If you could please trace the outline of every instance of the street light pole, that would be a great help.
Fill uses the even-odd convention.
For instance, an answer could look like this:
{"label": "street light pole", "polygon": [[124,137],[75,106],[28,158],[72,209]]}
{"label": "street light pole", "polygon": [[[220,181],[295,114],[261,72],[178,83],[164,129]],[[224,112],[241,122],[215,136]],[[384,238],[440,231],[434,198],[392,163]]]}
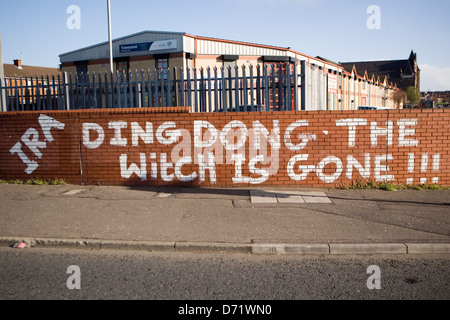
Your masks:
{"label": "street light pole", "polygon": [[1,36],[1,29],[0,31],[0,78],[3,78],[4,76],[4,70],[2,54]]}
{"label": "street light pole", "polygon": [[0,32],[0,112],[2,112],[7,111],[6,98],[6,90],[4,89],[5,87],[4,73],[3,60],[2,55],[1,36],[1,29]]}
{"label": "street light pole", "polygon": [[111,15],[110,0],[107,0],[108,18],[108,27],[109,43],[110,61],[110,69],[111,75],[114,71],[113,60],[113,49],[112,45],[111,26]]}

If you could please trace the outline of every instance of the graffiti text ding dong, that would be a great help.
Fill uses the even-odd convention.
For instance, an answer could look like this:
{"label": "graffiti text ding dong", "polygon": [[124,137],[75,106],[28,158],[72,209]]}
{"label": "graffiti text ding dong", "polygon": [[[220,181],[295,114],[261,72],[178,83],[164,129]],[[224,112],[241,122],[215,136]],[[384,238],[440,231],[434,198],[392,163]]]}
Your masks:
{"label": "graffiti text ding dong", "polygon": [[[308,127],[310,123],[306,120],[293,121],[281,135],[279,121],[274,119],[270,130],[257,121],[252,122],[253,127],[249,128],[241,121],[235,120],[227,123],[221,130],[205,120],[194,120],[193,143],[190,130],[178,128],[175,122],[168,121],[156,127],[150,122],[146,122],[144,127],[137,122],[113,121],[108,123],[111,137],[108,144],[119,147],[127,147],[130,143],[130,139],[125,136],[124,131],[130,132],[132,147],[139,147],[141,142],[147,145],[159,144],[165,146],[174,145],[170,154],[160,153],[158,158],[157,152],[139,153],[140,165],[128,163],[128,154],[122,154],[119,159],[122,178],[128,179],[135,173],[143,182],[148,179],[147,166],[149,169],[151,178],[156,179],[159,174],[163,181],[170,182],[176,178],[184,183],[198,178],[203,183],[209,170],[211,184],[216,182],[215,165],[225,163],[234,165],[233,183],[242,183],[259,184],[268,180],[270,176],[277,174],[279,169],[279,155],[282,139],[288,151],[298,153],[305,149],[310,142],[319,139],[315,134],[307,133],[295,134],[296,130]],[[344,161],[335,156],[328,156],[316,165],[308,163],[308,154],[296,154],[289,160],[285,169],[292,180],[297,181],[304,180],[311,172],[315,172],[318,178],[327,183],[331,183],[340,177],[344,169],[349,180],[355,167],[364,178],[370,177],[370,161],[374,161],[373,172],[376,180],[394,180],[393,176],[388,174],[389,168],[386,162],[394,160],[391,154],[376,155],[372,157],[369,153],[364,153],[364,166],[353,155],[348,155]],[[394,123],[388,120],[383,127],[376,122],[369,122],[365,119],[348,118],[335,121],[335,125],[348,131],[348,148],[355,148],[358,127],[370,125],[370,146],[377,146],[379,137],[385,136],[386,145],[393,145]],[[97,123],[83,123],[83,145],[89,149],[98,149],[105,141],[105,129]],[[420,141],[413,139],[417,119],[401,119],[396,122],[398,129],[398,146],[403,147],[417,147]],[[182,167],[191,164],[198,164],[198,172],[183,173]],[[337,172],[326,176],[323,171],[326,166],[335,163]],[[242,168],[246,162],[251,176],[244,176]],[[191,145],[195,153],[192,157]],[[147,161],[152,162],[148,167]],[[323,131],[327,137],[328,132]],[[244,149],[248,146],[248,152]]]}
{"label": "graffiti text ding dong", "polygon": [[[192,139],[190,130],[177,127],[175,122],[166,122],[155,128],[151,122],[146,122],[144,129],[138,122],[129,123],[122,121],[109,122],[108,129],[112,131],[112,138],[108,141],[111,146],[128,147],[129,141],[123,134],[125,130],[131,131],[131,147],[138,147],[141,142],[148,145],[157,144],[168,146],[176,144],[171,150],[170,159],[168,153],[160,153],[159,158],[159,169],[162,180],[168,182],[173,181],[175,177],[180,181],[187,182],[199,178],[200,182],[204,182],[206,177],[206,170],[209,171],[211,184],[216,182],[215,165],[224,163],[236,165],[236,175],[233,182],[260,183],[266,180],[270,175],[278,172],[279,150],[281,146],[279,123],[278,119],[273,121],[273,128],[271,132],[258,121],[253,121],[253,128],[248,129],[242,121],[231,121],[220,130],[216,129],[212,124],[206,121],[194,120],[193,144],[195,156],[192,156],[191,143]],[[149,157],[144,153],[140,153],[140,166],[127,164],[128,156],[124,154],[120,156],[121,174],[123,178],[130,178],[132,174],[136,174],[142,181],[147,181],[147,159],[151,160],[151,178],[156,179],[158,173],[156,152],[150,152]],[[105,142],[105,129],[97,123],[83,123],[83,145],[89,149],[97,149]],[[246,141],[250,141],[249,156],[249,172],[262,176],[259,178],[244,177],[240,174],[242,165],[245,158]],[[182,167],[189,164],[197,164],[200,171],[187,174],[182,174]],[[271,166],[264,169],[256,168],[256,163],[262,163]],[[271,150],[269,155],[267,144],[270,144]],[[308,138],[304,138],[303,142],[305,147]],[[301,124],[307,126],[306,122]],[[169,174],[169,170],[174,172]]]}

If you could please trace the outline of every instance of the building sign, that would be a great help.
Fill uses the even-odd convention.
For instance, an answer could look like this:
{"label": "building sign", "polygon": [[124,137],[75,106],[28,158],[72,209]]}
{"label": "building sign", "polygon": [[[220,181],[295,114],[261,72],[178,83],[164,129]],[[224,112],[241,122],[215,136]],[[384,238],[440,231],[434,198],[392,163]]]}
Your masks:
{"label": "building sign", "polygon": [[328,74],[328,93],[338,94],[337,93],[337,75],[333,74]]}
{"label": "building sign", "polygon": [[155,51],[160,50],[177,49],[177,41],[178,40],[175,39],[171,40],[166,40],[150,42],[141,43],[133,44],[120,45],[120,53],[136,52],[143,51]]}
{"label": "building sign", "polygon": [[153,43],[154,42],[149,42],[145,43],[133,44],[124,45],[120,45],[120,53],[132,52],[143,51],[148,51]]}

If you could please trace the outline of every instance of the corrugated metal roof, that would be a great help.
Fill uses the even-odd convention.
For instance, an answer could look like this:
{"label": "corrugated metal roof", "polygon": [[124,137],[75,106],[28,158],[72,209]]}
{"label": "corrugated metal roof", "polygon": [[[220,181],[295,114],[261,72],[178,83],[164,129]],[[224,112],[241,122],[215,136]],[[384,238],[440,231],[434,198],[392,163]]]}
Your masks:
{"label": "corrugated metal roof", "polygon": [[[288,52],[287,48],[266,45],[247,42],[237,41],[207,37],[190,35],[186,33],[182,32],[152,31],[147,30],[119,38],[113,40],[113,53],[114,57],[141,55],[147,54],[142,52],[129,52],[125,54],[121,54],[119,48],[120,44],[128,44],[137,42],[141,42],[163,40],[167,40],[167,36],[174,36],[180,41],[178,49],[173,52],[178,51],[195,52],[195,39],[198,39],[198,54],[231,54],[236,53],[242,55],[273,55]],[[67,62],[88,60],[109,58],[109,42],[107,41],[101,43],[64,53],[59,55],[61,62]],[[165,52],[170,52],[170,50],[165,50]]]}
{"label": "corrugated metal roof", "polygon": [[[122,44],[129,44],[162,40],[169,40],[168,37],[173,36],[177,41],[178,49],[164,50],[160,52],[152,51],[151,54],[165,53],[186,52],[209,55],[210,54],[231,54],[255,56],[264,56],[269,55],[297,57],[301,60],[308,60],[313,63],[334,69],[343,69],[338,65],[332,65],[328,64],[324,61],[287,48],[261,44],[208,37],[192,35],[184,32],[152,31],[148,30],[118,38],[113,40],[113,51],[114,58],[147,55],[148,51],[120,53],[119,46]],[[108,59],[109,57],[109,42],[106,42],[72,51],[59,55],[61,63],[78,61]]]}
{"label": "corrugated metal roof", "polygon": [[[129,35],[114,39],[113,38],[113,43],[116,42],[128,39],[134,37],[149,33],[161,33],[168,34],[183,35],[186,33],[180,32],[159,31],[155,31],[147,30],[145,31],[144,31]],[[60,57],[66,55],[93,48],[104,45],[109,45],[109,41],[106,41],[101,43],[90,46],[85,47],[68,52],[59,55]]]}
{"label": "corrugated metal roof", "polygon": [[[178,48],[169,50],[160,50],[166,52],[178,52],[182,51],[183,45],[183,35],[186,33],[180,32],[156,31],[151,31],[147,30],[119,38],[113,40],[113,54],[116,59],[122,56],[136,56],[148,54],[147,52],[136,52],[120,53],[120,45],[135,43],[156,41],[161,40],[169,40],[168,37],[172,37],[178,41]],[[89,60],[104,59],[109,58],[109,42],[106,41],[101,43],[61,54],[59,55],[61,63],[68,62]],[[157,54],[160,52],[156,51],[151,54]]]}

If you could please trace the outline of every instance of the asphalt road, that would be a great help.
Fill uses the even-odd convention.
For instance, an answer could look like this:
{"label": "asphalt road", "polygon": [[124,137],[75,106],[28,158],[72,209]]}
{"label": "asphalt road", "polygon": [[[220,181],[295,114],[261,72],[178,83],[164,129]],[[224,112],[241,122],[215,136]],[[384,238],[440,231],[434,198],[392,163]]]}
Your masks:
{"label": "asphalt road", "polygon": [[[0,299],[5,300],[172,300],[269,300],[389,300],[448,300],[450,296],[450,261],[447,255],[398,255],[326,256],[266,256],[239,254],[160,253],[115,251],[44,249],[33,248],[29,249],[0,248]],[[380,269],[378,274],[372,269],[368,270],[372,265]],[[80,269],[69,269],[72,265]],[[368,289],[368,281],[373,288]]]}

